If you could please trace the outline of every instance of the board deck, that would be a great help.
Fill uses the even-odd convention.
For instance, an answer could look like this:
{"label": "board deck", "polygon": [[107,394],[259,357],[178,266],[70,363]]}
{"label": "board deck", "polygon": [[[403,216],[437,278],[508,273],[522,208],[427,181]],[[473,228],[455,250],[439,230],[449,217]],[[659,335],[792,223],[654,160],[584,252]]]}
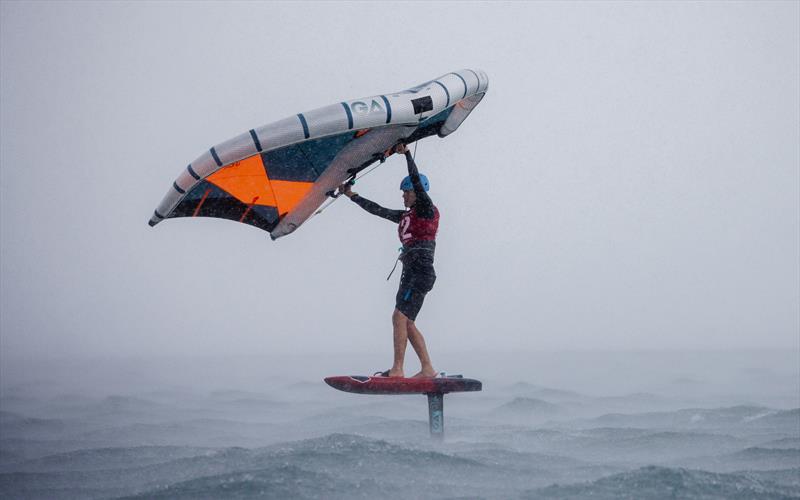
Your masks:
{"label": "board deck", "polygon": [[408,378],[350,375],[328,377],[324,379],[327,384],[336,389],[346,392],[365,394],[395,395],[402,394],[443,394],[455,392],[470,392],[482,390],[482,384],[479,380],[464,378],[460,376],[452,376],[432,378]]}

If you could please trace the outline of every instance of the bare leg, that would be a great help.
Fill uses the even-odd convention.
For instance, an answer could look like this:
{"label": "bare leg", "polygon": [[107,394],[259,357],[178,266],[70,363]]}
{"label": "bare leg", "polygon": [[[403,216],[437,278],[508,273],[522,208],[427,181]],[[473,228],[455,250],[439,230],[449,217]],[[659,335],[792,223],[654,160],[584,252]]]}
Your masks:
{"label": "bare leg", "polygon": [[412,345],[420,360],[421,367],[421,371],[413,377],[436,377],[436,372],[433,367],[429,356],[424,338],[422,334],[417,328],[414,321],[408,320],[407,324],[408,338]]}
{"label": "bare leg", "polygon": [[408,340],[408,318],[396,308],[392,316],[394,345],[394,362],[392,367],[389,372],[389,377],[404,377],[404,373],[403,369],[405,353]]}

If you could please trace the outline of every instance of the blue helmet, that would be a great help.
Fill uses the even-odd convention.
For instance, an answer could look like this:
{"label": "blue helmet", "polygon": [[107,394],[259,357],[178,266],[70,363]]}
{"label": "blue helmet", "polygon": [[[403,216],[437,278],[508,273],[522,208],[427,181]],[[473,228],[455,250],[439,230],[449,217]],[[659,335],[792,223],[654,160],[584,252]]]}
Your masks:
{"label": "blue helmet", "polygon": [[[410,191],[414,190],[413,184],[412,184],[410,176],[406,176],[402,181],[400,185],[400,189],[404,191]],[[430,186],[428,178],[423,174],[419,174],[420,180],[423,188],[426,193]]]}

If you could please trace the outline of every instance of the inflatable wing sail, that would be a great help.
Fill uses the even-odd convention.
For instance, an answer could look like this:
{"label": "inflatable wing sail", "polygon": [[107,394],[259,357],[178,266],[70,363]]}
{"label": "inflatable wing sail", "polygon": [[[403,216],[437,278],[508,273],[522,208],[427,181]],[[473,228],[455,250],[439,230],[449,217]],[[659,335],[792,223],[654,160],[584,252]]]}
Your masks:
{"label": "inflatable wing sail", "polygon": [[293,232],[317,210],[332,190],[375,162],[385,160],[384,153],[399,142],[410,143],[432,135],[444,137],[455,131],[482,99],[488,87],[488,77],[480,70],[465,69],[450,73],[405,91],[346,101],[293,116],[249,131],[213,147],[187,166],[175,181],[149,221],[151,227],[167,218],[204,216],[228,219],[251,225],[269,232],[273,240]]}

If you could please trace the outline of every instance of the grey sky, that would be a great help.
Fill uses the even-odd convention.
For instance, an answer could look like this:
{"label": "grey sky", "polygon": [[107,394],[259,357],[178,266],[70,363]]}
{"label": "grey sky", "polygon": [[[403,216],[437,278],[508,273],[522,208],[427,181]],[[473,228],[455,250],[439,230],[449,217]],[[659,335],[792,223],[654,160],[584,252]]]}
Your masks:
{"label": "grey sky", "polygon": [[[396,280],[385,282],[398,246],[394,227],[344,200],[284,239],[272,243],[267,233],[229,221],[176,219],[149,228],[147,219],[181,169],[206,148],[256,126],[345,99],[402,89],[455,69],[480,67],[491,77],[488,95],[455,135],[419,144],[417,162],[432,181],[431,195],[443,214],[436,259],[439,279],[418,320],[432,351],[499,349],[798,348],[800,325],[800,7],[797,2],[711,3],[284,3],[140,3],[2,2],[1,12],[0,357],[373,351],[387,353]],[[355,186],[360,193],[388,206],[402,207],[398,185],[406,166],[395,158]]]}

